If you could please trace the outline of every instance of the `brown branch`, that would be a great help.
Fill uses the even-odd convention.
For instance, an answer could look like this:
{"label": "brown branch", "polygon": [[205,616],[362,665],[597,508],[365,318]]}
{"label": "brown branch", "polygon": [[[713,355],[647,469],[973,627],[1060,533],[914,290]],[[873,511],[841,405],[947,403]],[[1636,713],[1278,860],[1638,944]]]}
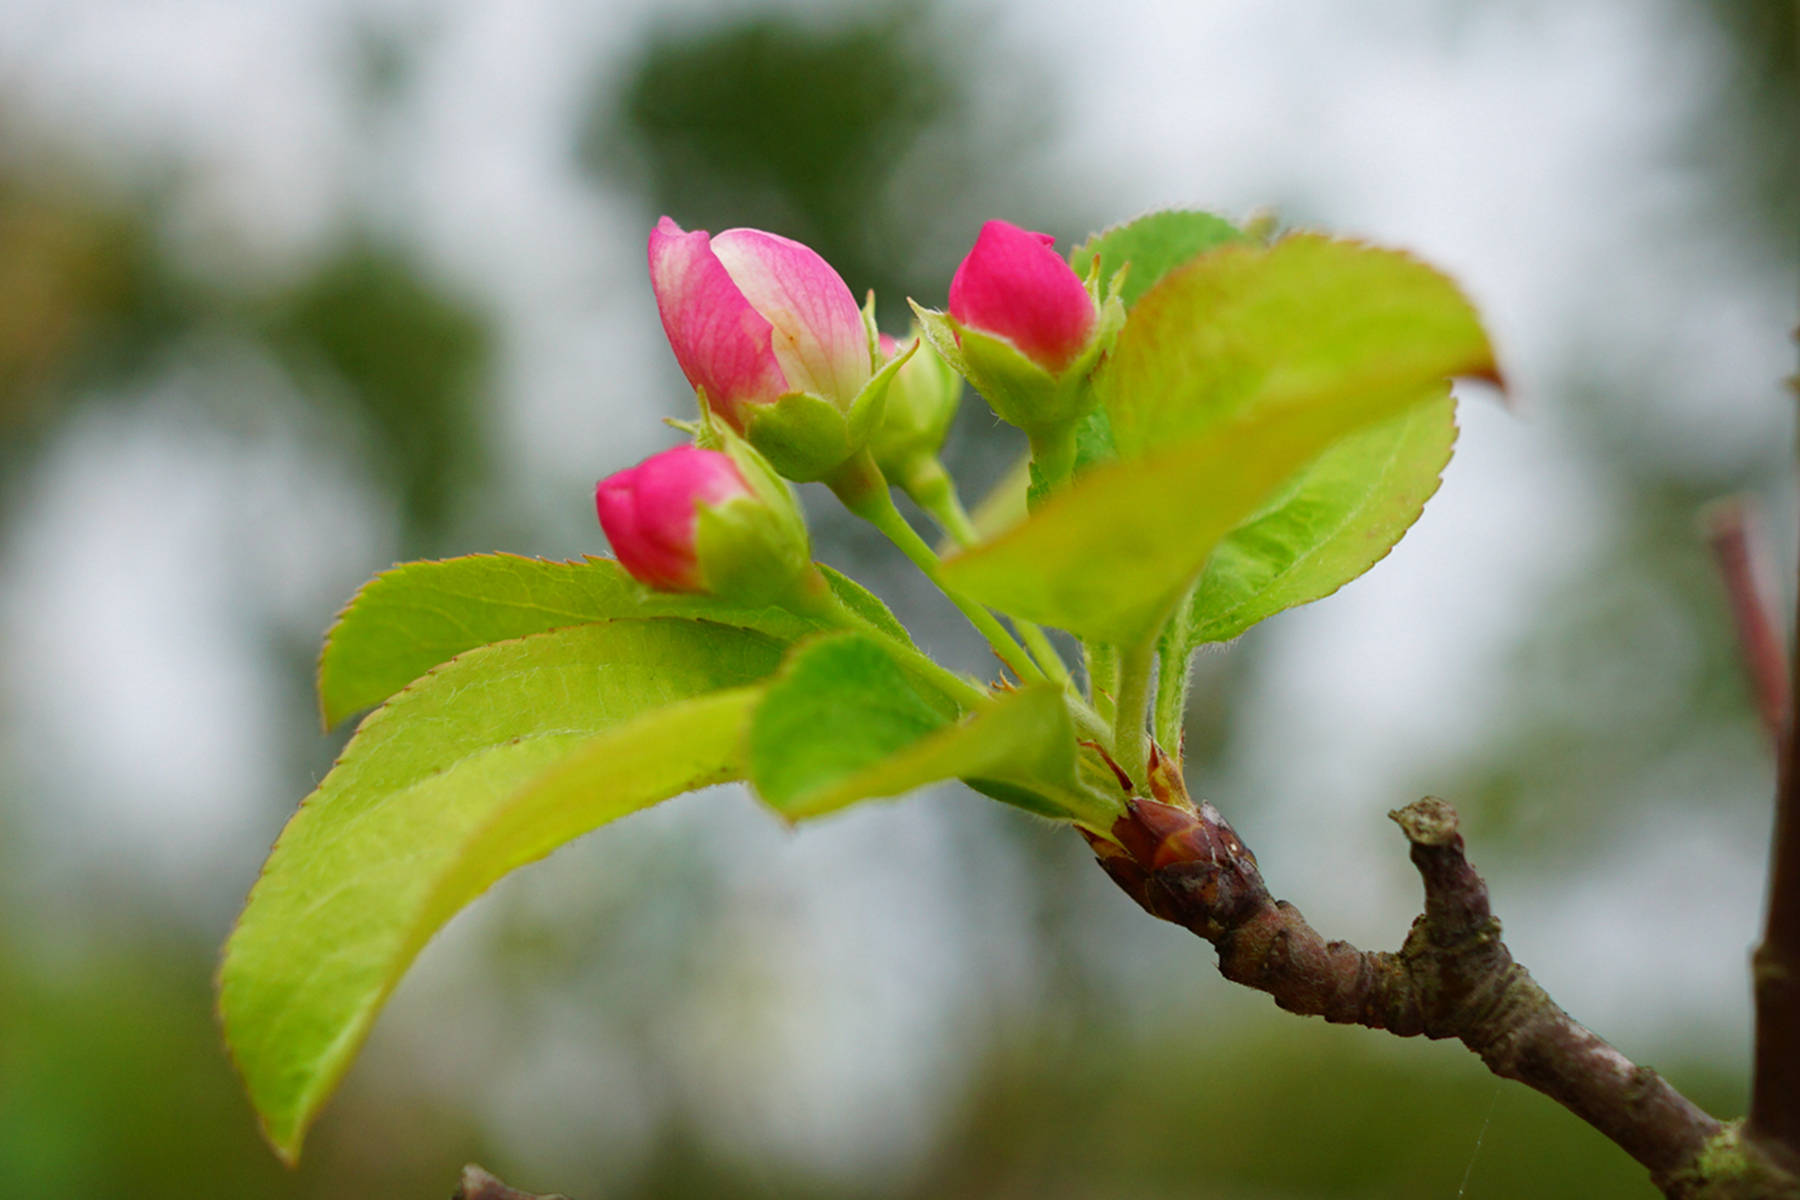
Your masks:
{"label": "brown branch", "polygon": [[1778,777],[1771,851],[1768,911],[1763,936],[1753,958],[1753,990],[1756,1016],[1751,1105],[1744,1135],[1769,1153],[1800,1166],[1800,817],[1795,816],[1800,807],[1800,743],[1793,730],[1791,668],[1767,585],[1767,553],[1743,500],[1727,500],[1713,507],[1706,516],[1710,542],[1729,596],[1739,641],[1760,710],[1777,752]]}
{"label": "brown branch", "polygon": [[[1754,953],[1752,971],[1755,1017],[1751,1099],[1744,1137],[1800,1174],[1800,729],[1791,703],[1780,736],[1766,921],[1761,942]],[[1800,612],[1796,613],[1796,638],[1800,640]],[[1800,653],[1795,653],[1792,666],[1800,671]],[[1800,376],[1793,383],[1800,397]]]}
{"label": "brown branch", "polygon": [[1787,724],[1790,699],[1789,666],[1776,606],[1771,597],[1769,555],[1747,502],[1737,497],[1710,506],[1703,518],[1710,546],[1728,597],[1741,652],[1756,704],[1772,745],[1780,748]]}
{"label": "brown branch", "polygon": [[1753,956],[1755,1019],[1752,1089],[1746,1136],[1800,1172],[1800,793],[1796,781],[1800,773],[1800,758],[1795,748],[1800,739],[1790,727],[1785,740],[1777,791],[1767,916],[1762,939]]}
{"label": "brown branch", "polygon": [[[1431,797],[1390,814],[1405,834],[1424,884],[1425,905],[1398,952],[1366,952],[1319,935],[1293,905],[1272,898],[1253,855],[1211,804],[1194,808],[1164,759],[1161,774],[1152,769],[1154,800],[1130,800],[1131,813],[1114,825],[1114,841],[1089,837],[1105,869],[1147,912],[1186,927],[1215,945],[1224,977],[1268,993],[1285,1010],[1412,1036],[1459,1039],[1497,1075],[1524,1083],[1560,1102],[1643,1164],[1670,1196],[1726,1195],[1705,1190],[1708,1157],[1730,1133],[1652,1070],[1638,1066],[1564,1012],[1511,956],[1490,907],[1486,884],[1467,860],[1453,809]],[[1787,1195],[1779,1190],[1744,1195]]]}

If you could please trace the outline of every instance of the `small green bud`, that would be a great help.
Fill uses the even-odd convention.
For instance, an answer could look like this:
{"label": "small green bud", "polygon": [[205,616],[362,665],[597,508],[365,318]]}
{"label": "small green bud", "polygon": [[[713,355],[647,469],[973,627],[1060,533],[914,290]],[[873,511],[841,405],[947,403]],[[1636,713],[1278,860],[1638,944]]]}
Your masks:
{"label": "small green bud", "polygon": [[[935,457],[945,441],[961,400],[962,380],[948,363],[928,345],[919,344],[916,351],[898,372],[888,390],[881,421],[870,437],[869,448],[878,465],[890,478],[904,479],[914,472],[918,460]],[[882,355],[890,360],[904,348],[897,340],[882,334],[880,341]]]}

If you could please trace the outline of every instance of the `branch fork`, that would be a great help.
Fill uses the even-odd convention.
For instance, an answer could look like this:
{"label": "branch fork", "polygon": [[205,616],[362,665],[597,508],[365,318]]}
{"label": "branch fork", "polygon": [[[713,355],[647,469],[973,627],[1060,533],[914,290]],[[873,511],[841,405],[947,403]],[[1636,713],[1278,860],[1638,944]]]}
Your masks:
{"label": "branch fork", "polygon": [[1563,1011],[1506,948],[1484,881],[1467,859],[1456,812],[1442,800],[1428,797],[1389,814],[1404,834],[1424,886],[1425,904],[1397,952],[1371,952],[1319,934],[1296,907],[1271,895],[1252,851],[1211,803],[1193,804],[1165,757],[1154,756],[1150,797],[1133,797],[1108,838],[1088,836],[1103,868],[1147,912],[1193,931],[1216,947],[1223,977],[1267,993],[1285,1010],[1409,1036],[1460,1040],[1495,1073],[1547,1094],[1603,1133],[1649,1170],[1666,1195],[1682,1197],[1800,1197],[1800,1180],[1762,1161],[1748,1191],[1720,1190],[1717,1166],[1723,1151],[1737,1173],[1746,1163],[1735,1127],[1724,1127],[1650,1069],[1636,1064]]}

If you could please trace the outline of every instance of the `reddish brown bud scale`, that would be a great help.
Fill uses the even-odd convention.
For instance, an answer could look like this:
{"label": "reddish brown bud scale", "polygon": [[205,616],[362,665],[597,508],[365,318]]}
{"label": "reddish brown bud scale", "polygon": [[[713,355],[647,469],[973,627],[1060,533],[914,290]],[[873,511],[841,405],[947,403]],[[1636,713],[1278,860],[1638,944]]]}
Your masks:
{"label": "reddish brown bud scale", "polygon": [[1114,840],[1128,852],[1134,860],[1148,869],[1148,865],[1154,858],[1160,839],[1137,818],[1135,802],[1128,801],[1129,812],[1115,821],[1111,831]]}
{"label": "reddish brown bud scale", "polygon": [[1077,825],[1078,831],[1090,846],[1102,868],[1125,893],[1153,915],[1157,915],[1149,900],[1150,873],[1121,845]]}
{"label": "reddish brown bud scale", "polygon": [[1113,774],[1122,792],[1129,795],[1132,790],[1132,781],[1103,745],[1096,741],[1082,740],[1077,744],[1096,753]]}
{"label": "reddish brown bud scale", "polygon": [[1185,784],[1178,761],[1162,752],[1161,747],[1152,741],[1147,771],[1148,783],[1152,797],[1164,804],[1192,810],[1193,805]]}

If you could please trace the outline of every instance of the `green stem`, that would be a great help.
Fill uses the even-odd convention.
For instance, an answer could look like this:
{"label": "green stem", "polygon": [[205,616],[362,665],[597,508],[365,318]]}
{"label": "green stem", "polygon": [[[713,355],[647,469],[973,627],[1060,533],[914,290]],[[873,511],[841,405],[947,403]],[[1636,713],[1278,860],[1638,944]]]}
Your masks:
{"label": "green stem", "polygon": [[1179,773],[1182,765],[1182,736],[1189,693],[1193,643],[1191,635],[1191,598],[1198,585],[1197,579],[1185,592],[1175,608],[1176,615],[1166,626],[1157,646],[1158,676],[1153,708],[1153,729],[1158,745],[1172,758],[1174,769]]}
{"label": "green stem", "polygon": [[1157,640],[1154,634],[1140,643],[1124,649],[1119,658],[1119,686],[1116,710],[1113,715],[1113,755],[1118,766],[1135,785],[1141,786],[1147,781],[1148,747],[1145,725]]}
{"label": "green stem", "polygon": [[1116,711],[1118,695],[1120,662],[1117,647],[1107,643],[1084,644],[1085,668],[1090,702],[1102,719],[1110,724]]}
{"label": "green stem", "polygon": [[1065,485],[1073,475],[1077,454],[1077,421],[1070,421],[1062,424],[1027,432],[1033,464],[1036,468],[1037,477],[1048,492]]}
{"label": "green stem", "polygon": [[884,477],[865,449],[847,462],[838,472],[825,481],[850,511],[867,521],[898,547],[958,607],[990,644],[997,656],[1023,682],[1042,682],[1046,677],[1015,639],[988,610],[947,587],[943,583],[940,559],[897,510]]}
{"label": "green stem", "polygon": [[[956,492],[950,475],[936,455],[923,455],[913,460],[899,482],[910,497],[935,520],[958,547],[967,548],[980,540],[979,534]],[[1042,629],[1035,623],[1011,616],[1012,623],[1035,661],[1049,677],[1063,687],[1073,690],[1073,681],[1067,665]]]}
{"label": "green stem", "polygon": [[1152,727],[1157,743],[1173,761],[1175,770],[1181,770],[1183,730],[1189,687],[1189,663],[1178,654],[1164,654],[1159,649],[1157,680],[1153,709]]}
{"label": "green stem", "polygon": [[1032,622],[1013,616],[1012,621],[1025,645],[1037,663],[1041,665],[1050,679],[1067,689],[1074,691],[1073,679],[1066,664],[1041,627]]}

